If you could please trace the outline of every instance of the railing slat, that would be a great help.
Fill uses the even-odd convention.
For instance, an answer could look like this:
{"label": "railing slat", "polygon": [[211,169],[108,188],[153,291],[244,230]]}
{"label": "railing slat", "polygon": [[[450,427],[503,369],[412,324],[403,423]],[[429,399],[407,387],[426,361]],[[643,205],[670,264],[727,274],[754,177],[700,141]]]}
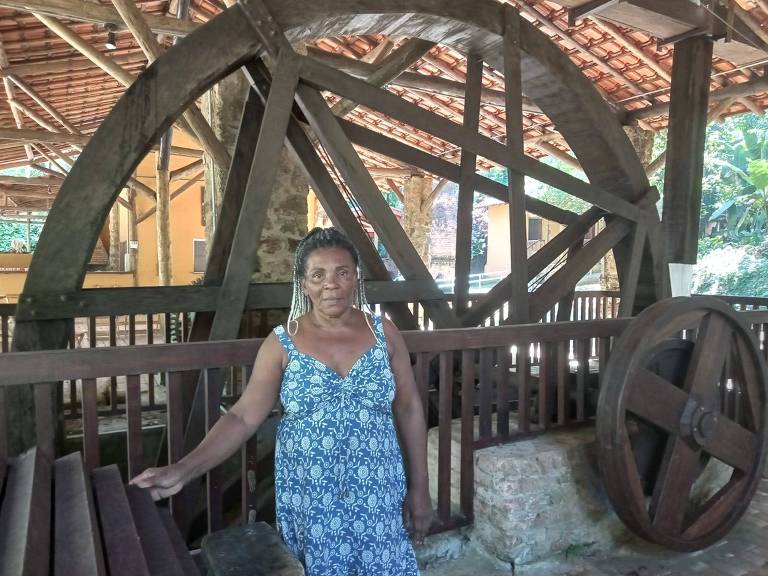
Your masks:
{"label": "railing slat", "polygon": [[462,416],[461,429],[461,444],[460,495],[460,505],[464,517],[470,521],[473,517],[474,465],[474,367],[474,351],[466,350],[462,352],[462,399],[461,412]]}
{"label": "railing slat", "polygon": [[425,422],[429,423],[429,368],[431,355],[427,353],[420,353],[416,355],[416,362],[414,375],[421,400],[423,409]]}
{"label": "railing slat", "polygon": [[98,428],[97,395],[96,379],[92,378],[81,379],[81,399],[82,405],[81,409],[82,419],[83,445],[84,460],[86,467],[89,471],[99,466],[99,439]]}
{"label": "railing slat", "polygon": [[529,359],[529,343],[518,346],[517,355],[516,372],[518,387],[518,427],[521,432],[528,432],[530,429],[530,381],[529,370],[530,366]]}
{"label": "railing slat", "polygon": [[568,353],[568,342],[561,342],[557,344],[557,387],[558,409],[558,425],[564,425],[569,421],[569,416],[568,412],[569,408],[568,381],[569,376]]}
{"label": "railing slat", "polygon": [[546,343],[542,343],[540,353],[538,368],[538,389],[537,387],[539,406],[539,425],[542,429],[546,429],[550,427],[550,422],[551,416],[549,402],[550,402],[548,380],[549,376],[548,369],[548,361],[550,353],[550,344]]}
{"label": "railing slat", "polygon": [[[209,471],[206,476],[207,503],[208,511],[208,529],[209,533],[219,530],[224,527],[222,493],[224,480],[221,465]],[[210,431],[220,417],[221,394],[220,380],[222,376],[221,369],[213,368],[204,370],[206,431]]]}
{"label": "railing slat", "polygon": [[[167,393],[166,400],[167,404],[166,421],[168,456],[168,464],[177,463],[184,455],[184,430],[183,407],[183,396],[182,392],[183,372],[169,372],[167,376]],[[184,532],[187,519],[185,515],[184,502],[184,490],[170,498],[171,513],[177,524]],[[154,377],[150,373],[149,378]]]}
{"label": "railing slat", "polygon": [[509,439],[509,410],[510,388],[510,377],[511,355],[509,347],[502,347],[497,349],[498,361],[497,396],[497,433],[502,441]]}
{"label": "railing slat", "polygon": [[577,412],[576,417],[577,421],[581,422],[585,420],[586,394],[587,381],[589,376],[589,355],[590,341],[587,339],[579,339],[576,343],[576,359],[578,364],[577,371]]}
{"label": "railing slat", "polygon": [[0,318],[0,351],[4,352],[4,353],[9,351],[9,316],[3,314]]}
{"label": "railing slat", "polygon": [[126,402],[128,465],[129,476],[134,477],[144,469],[143,454],[142,425],[141,404],[141,387],[139,375],[128,375],[126,383]]}
{"label": "railing slat", "polygon": [[492,436],[492,405],[493,399],[491,362],[492,360],[491,350],[487,348],[482,348],[479,353],[479,390],[480,394],[479,413],[479,437],[486,440]]}
{"label": "railing slat", "polygon": [[453,370],[453,355],[450,351],[440,353],[439,403],[438,491],[437,497],[438,516],[441,522],[447,523],[451,515],[451,458],[452,424]]}

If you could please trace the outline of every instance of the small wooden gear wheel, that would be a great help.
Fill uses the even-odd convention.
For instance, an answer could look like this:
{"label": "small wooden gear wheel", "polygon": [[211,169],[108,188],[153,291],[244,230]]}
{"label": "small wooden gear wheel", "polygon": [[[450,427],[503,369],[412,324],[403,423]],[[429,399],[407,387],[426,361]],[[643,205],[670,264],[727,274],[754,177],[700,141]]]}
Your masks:
{"label": "small wooden gear wheel", "polygon": [[[755,336],[728,304],[714,297],[671,298],[651,306],[641,313],[617,340],[605,372],[598,405],[597,430],[602,476],[611,502],[622,521],[641,537],[675,550],[688,551],[705,548],[723,537],[745,512],[762,476],[766,435],[766,368]],[[713,464],[727,474],[727,480],[704,500],[695,496],[704,467]],[[645,432],[654,435],[650,442],[636,441]],[[680,335],[696,335],[693,343],[686,342]]]}

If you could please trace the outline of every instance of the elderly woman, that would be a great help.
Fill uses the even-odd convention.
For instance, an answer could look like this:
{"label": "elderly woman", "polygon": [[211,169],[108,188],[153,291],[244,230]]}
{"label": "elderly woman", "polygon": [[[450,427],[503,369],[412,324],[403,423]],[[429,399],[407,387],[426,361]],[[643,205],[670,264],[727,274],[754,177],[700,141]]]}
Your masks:
{"label": "elderly woman", "polygon": [[391,321],[370,314],[364,294],[357,250],[339,230],[315,228],[299,244],[295,258],[292,308],[287,325],[275,328],[260,347],[248,386],[237,403],[215,425],[198,447],[177,463],[163,468],[149,469],[132,480],[133,484],[149,489],[156,500],[177,493],[186,482],[221,463],[238,449],[257,429],[280,399],[283,409],[275,452],[275,487],[278,530],[284,542],[303,564],[308,576],[409,576],[419,574],[408,532],[419,544],[430,526],[432,514],[426,467],[426,431],[423,413],[404,340]]}

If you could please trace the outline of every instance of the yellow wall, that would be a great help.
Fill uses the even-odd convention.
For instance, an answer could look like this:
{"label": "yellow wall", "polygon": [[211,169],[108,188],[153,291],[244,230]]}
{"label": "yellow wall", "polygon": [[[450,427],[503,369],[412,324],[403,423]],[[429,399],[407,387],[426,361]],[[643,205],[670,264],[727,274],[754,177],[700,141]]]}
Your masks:
{"label": "yellow wall", "polygon": [[[103,288],[126,287],[133,286],[133,274],[129,272],[88,272],[84,281],[84,288]],[[0,272],[0,303],[16,303],[22,291],[26,276],[26,272]],[[0,256],[6,256],[6,254],[0,254]]]}
{"label": "yellow wall", "polygon": [[[186,285],[202,277],[202,273],[194,273],[193,239],[205,239],[205,231],[201,217],[202,206],[201,201],[204,182],[202,179],[171,201],[170,215],[171,223],[171,245],[172,285]],[[137,285],[142,286],[156,286],[158,281],[155,214],[138,224],[138,240]],[[152,152],[141,162],[136,172],[137,179],[156,190],[156,155]],[[186,134],[174,130],[173,145],[191,148],[199,148]],[[142,193],[137,193],[137,215],[143,214],[154,206],[154,202]],[[195,158],[171,156],[170,171],[181,168],[195,161]],[[171,194],[187,182],[187,180],[177,180],[171,184]],[[127,219],[125,225],[126,231],[121,230],[121,239],[127,236]]]}
{"label": "yellow wall", "polygon": [[[493,272],[510,271],[510,242],[509,210],[507,204],[496,204],[488,207],[488,251],[485,272]],[[564,228],[561,224],[542,219],[541,237],[544,242],[548,241]],[[534,215],[526,214],[526,237],[527,239],[528,218],[538,218]]]}

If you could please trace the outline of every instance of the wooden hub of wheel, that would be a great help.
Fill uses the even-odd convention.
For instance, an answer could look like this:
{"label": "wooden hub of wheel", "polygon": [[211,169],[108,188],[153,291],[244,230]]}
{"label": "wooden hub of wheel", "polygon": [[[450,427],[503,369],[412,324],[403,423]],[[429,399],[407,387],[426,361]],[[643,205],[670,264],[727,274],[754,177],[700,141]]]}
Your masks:
{"label": "wooden hub of wheel", "polygon": [[[669,548],[686,552],[707,547],[725,535],[746,510],[762,476],[766,435],[766,368],[755,336],[729,305],[714,297],[671,298],[651,306],[638,316],[618,339],[606,368],[598,402],[597,427],[601,473],[610,499],[619,517],[638,535]],[[705,475],[707,467],[715,467],[717,474]]]}

